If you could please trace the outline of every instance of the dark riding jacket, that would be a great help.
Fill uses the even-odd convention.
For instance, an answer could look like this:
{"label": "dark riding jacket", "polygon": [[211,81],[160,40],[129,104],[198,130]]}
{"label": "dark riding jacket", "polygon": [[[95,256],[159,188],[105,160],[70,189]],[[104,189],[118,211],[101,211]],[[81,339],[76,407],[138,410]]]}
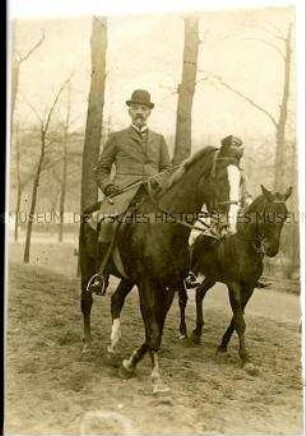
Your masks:
{"label": "dark riding jacket", "polygon": [[[113,184],[121,188],[137,180],[145,180],[149,177],[171,168],[170,158],[164,137],[161,135],[149,129],[143,135],[132,126],[128,128],[111,134],[102,152],[97,166],[95,170],[96,174],[97,184],[104,193],[108,185]],[[115,169],[115,173],[112,178],[111,171],[114,163]]]}

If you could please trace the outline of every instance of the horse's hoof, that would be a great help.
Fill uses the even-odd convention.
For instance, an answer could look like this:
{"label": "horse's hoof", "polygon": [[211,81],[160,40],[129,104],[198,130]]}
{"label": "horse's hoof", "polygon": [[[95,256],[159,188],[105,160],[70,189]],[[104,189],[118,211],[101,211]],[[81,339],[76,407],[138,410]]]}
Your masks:
{"label": "horse's hoof", "polygon": [[188,338],[187,334],[180,334],[179,336],[179,340],[184,340]]}
{"label": "horse's hoof", "polygon": [[89,343],[85,343],[82,350],[82,354],[86,354],[90,352],[91,350],[91,344]]}
{"label": "horse's hoof", "polygon": [[122,364],[120,370],[121,376],[123,376],[125,378],[130,378],[134,376],[135,372],[135,366],[133,366],[131,365],[129,360],[128,359],[124,359],[122,362]]}
{"label": "horse's hoof", "polygon": [[227,347],[220,345],[219,345],[216,350],[216,355],[220,354],[224,354],[227,353]]}
{"label": "horse's hoof", "polygon": [[201,334],[196,333],[198,332],[193,331],[191,337],[193,343],[199,345],[201,341]]}
{"label": "horse's hoof", "polygon": [[166,395],[170,393],[170,389],[166,384],[162,382],[157,382],[159,383],[155,383],[153,387],[153,395],[157,396],[162,395]]}
{"label": "horse's hoof", "polygon": [[107,352],[109,356],[118,356],[119,354],[116,349],[112,348],[109,344],[109,346],[107,346]]}

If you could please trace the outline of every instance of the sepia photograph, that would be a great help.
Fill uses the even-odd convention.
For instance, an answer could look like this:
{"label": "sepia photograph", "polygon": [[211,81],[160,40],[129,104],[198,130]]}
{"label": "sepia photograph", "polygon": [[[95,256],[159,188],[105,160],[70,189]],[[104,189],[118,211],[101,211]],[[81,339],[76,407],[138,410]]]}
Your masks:
{"label": "sepia photograph", "polygon": [[208,2],[179,2],[175,8],[142,7],[130,5],[112,10],[95,2],[65,2],[55,11],[56,2],[10,1],[8,23],[8,112],[6,233],[4,435],[140,435],[144,434],[245,435],[304,435],[304,254],[304,210],[305,144],[299,132],[301,121],[299,96],[304,92],[299,79],[306,58],[300,57],[301,8],[294,2]]}

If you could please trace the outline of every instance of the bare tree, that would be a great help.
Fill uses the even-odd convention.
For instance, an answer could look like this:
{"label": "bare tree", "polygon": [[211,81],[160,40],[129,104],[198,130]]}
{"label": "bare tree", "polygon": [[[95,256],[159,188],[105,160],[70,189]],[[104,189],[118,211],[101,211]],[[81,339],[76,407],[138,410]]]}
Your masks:
{"label": "bare tree", "polygon": [[185,30],[182,75],[181,83],[178,88],[178,99],[176,125],[175,144],[174,153],[172,162],[174,166],[178,165],[191,154],[191,118],[193,99],[196,83],[197,65],[198,61],[199,43],[199,21],[198,17],[186,17],[184,20],[184,28]]}
{"label": "bare tree", "polygon": [[15,104],[18,92],[19,82],[19,78],[20,68],[23,63],[40,47],[43,42],[45,38],[45,34],[43,32],[40,38],[25,54],[21,54],[15,47],[15,29],[16,25],[14,22],[13,27],[12,50],[12,60],[11,91],[11,121],[12,123],[15,106]]}
{"label": "bare tree", "polygon": [[81,194],[81,210],[83,210],[89,205],[97,201],[98,195],[98,191],[96,181],[94,175],[94,167],[98,161],[102,127],[106,72],[107,27],[107,19],[104,17],[94,17],[92,22],[91,49],[91,60],[92,64],[90,89],[89,93],[88,108],[83,155],[82,179]]}
{"label": "bare tree", "polygon": [[[225,82],[221,77],[214,75],[211,76],[222,86],[247,102],[256,109],[265,115],[269,119],[273,126],[275,131],[276,150],[275,157],[274,189],[279,190],[284,189],[287,180],[285,168],[286,164],[286,149],[287,145],[286,134],[286,128],[288,117],[288,106],[290,94],[291,65],[292,63],[292,23],[289,23],[286,35],[280,29],[265,27],[265,31],[269,33],[272,37],[276,38],[277,42],[272,42],[268,39],[264,38],[248,38],[270,46],[283,59],[283,78],[282,97],[279,106],[278,116],[276,116],[267,109],[259,104],[252,98]],[[282,41],[280,45],[278,41]]]}
{"label": "bare tree", "polygon": [[66,187],[67,183],[68,154],[67,144],[68,140],[68,133],[70,122],[70,105],[71,89],[71,85],[72,84],[68,83],[67,92],[68,90],[67,101],[66,115],[64,127],[63,150],[62,178],[61,182],[60,203],[59,208],[60,214],[60,218],[58,238],[59,242],[63,241],[64,214],[65,210]]}
{"label": "bare tree", "polygon": [[33,178],[33,174],[29,173],[22,177],[21,165],[20,136],[19,125],[16,125],[15,136],[15,169],[16,191],[15,215],[14,232],[14,241],[18,243],[19,229],[19,224],[21,201],[22,195],[25,189],[28,184]]}
{"label": "bare tree", "polygon": [[30,210],[28,220],[26,239],[25,245],[24,256],[24,262],[28,264],[30,257],[30,250],[32,231],[36,206],[38,189],[40,180],[41,172],[42,172],[47,149],[50,144],[50,141],[48,141],[47,136],[52,116],[61,94],[66,86],[70,79],[69,77],[60,88],[57,93],[52,103],[48,112],[45,120],[42,119],[34,107],[30,105],[33,111],[38,119],[40,123],[40,153],[33,181],[32,194]]}

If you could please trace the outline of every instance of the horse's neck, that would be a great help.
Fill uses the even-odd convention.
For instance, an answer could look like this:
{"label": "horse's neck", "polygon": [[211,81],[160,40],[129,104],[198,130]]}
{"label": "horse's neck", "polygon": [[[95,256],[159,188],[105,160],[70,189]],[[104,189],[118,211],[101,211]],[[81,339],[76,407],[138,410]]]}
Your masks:
{"label": "horse's neck", "polygon": [[237,234],[247,240],[251,242],[255,242],[258,241],[259,237],[259,232],[258,227],[256,223],[256,215],[260,211],[252,210],[243,214],[242,218],[242,222],[238,223],[237,230]]}
{"label": "horse's neck", "polygon": [[192,168],[182,176],[180,180],[176,181],[173,185],[168,188],[166,192],[162,194],[159,200],[159,204],[160,208],[166,210],[170,212],[185,213],[195,213],[200,211],[204,201],[203,195],[199,195],[198,188],[199,182],[201,175],[196,171],[192,172]]}

